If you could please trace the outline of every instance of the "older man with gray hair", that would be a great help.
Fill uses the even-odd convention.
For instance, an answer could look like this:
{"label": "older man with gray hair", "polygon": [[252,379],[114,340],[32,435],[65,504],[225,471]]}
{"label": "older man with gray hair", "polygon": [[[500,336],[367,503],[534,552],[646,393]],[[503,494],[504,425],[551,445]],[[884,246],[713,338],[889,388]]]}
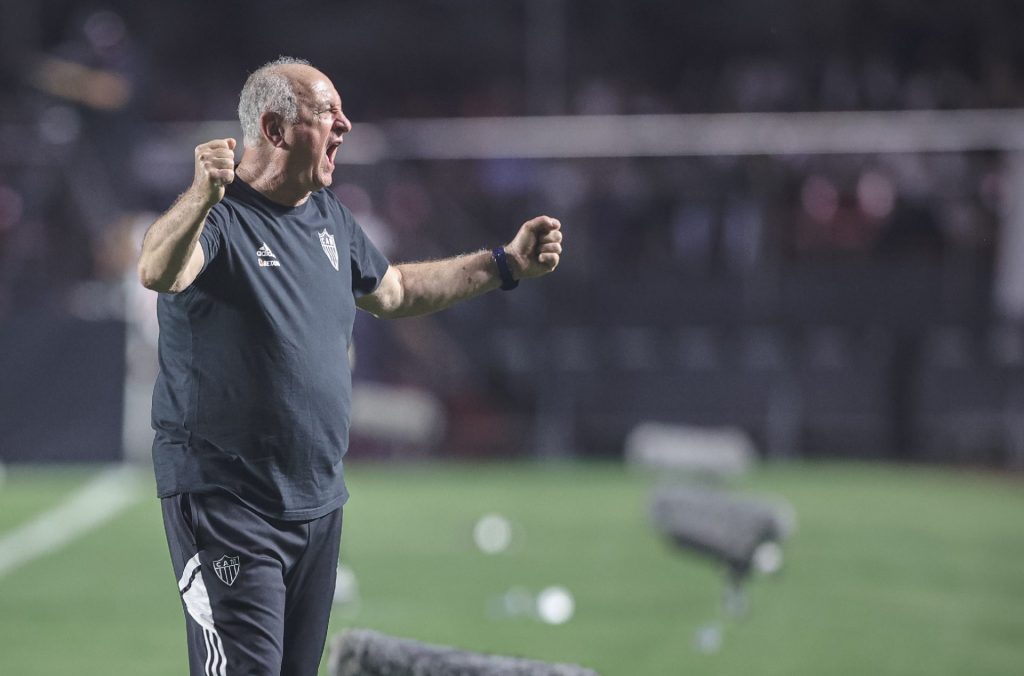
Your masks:
{"label": "older man with gray hair", "polygon": [[191,674],[316,675],[325,641],[339,551],[343,506],[347,499],[342,460],[348,445],[351,381],[347,352],[357,307],[384,319],[426,314],[494,289],[512,290],[522,280],[554,271],[562,253],[560,222],[542,215],[523,224],[509,244],[443,260],[391,265],[330,190],[337,153],[352,125],[331,79],[304,60],[282,57],[251,73],[240,95],[239,115],[244,135],[244,153],[235,166],[235,139],[216,139],[195,147],[193,184],[148,230],[137,267],[142,285],[159,292],[160,370],[153,397],[154,462],[166,533],[185,612]]}

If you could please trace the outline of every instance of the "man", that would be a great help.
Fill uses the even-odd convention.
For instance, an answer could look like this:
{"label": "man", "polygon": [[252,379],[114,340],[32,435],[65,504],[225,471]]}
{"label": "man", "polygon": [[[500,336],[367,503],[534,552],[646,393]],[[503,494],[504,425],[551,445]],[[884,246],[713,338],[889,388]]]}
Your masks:
{"label": "man", "polygon": [[347,354],[356,307],[385,319],[429,313],[496,288],[512,289],[520,279],[545,275],[559,264],[562,237],[558,220],[542,216],[526,222],[507,246],[439,261],[389,265],[330,190],[337,152],[351,126],[330,78],[304,61],[282,57],[250,75],[240,95],[239,114],[244,134],[244,153],[235,167],[235,139],[212,140],[195,148],[195,176],[191,187],[148,229],[138,265],[141,284],[159,292],[160,372],[153,398],[154,464],[170,551],[185,609],[191,674],[316,674],[325,641],[338,556],[345,491],[341,461],[348,444],[350,376]]}

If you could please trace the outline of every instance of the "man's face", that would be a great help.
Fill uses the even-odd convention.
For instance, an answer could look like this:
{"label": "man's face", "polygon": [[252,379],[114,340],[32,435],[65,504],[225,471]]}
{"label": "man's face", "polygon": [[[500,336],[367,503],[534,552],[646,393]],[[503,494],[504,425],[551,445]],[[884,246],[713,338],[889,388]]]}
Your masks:
{"label": "man's face", "polygon": [[295,89],[298,100],[298,120],[293,124],[285,124],[285,139],[289,147],[288,174],[295,179],[306,189],[312,192],[332,184],[335,158],[342,141],[342,135],[351,130],[351,123],[342,111],[340,96],[328,78],[317,70],[306,67],[294,76]]}

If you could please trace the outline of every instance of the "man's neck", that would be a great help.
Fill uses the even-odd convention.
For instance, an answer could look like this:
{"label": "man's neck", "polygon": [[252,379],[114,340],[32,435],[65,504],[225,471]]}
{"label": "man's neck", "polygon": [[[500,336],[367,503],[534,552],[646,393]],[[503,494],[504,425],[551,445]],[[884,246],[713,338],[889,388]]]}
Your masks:
{"label": "man's neck", "polygon": [[272,158],[261,157],[258,149],[246,149],[236,171],[236,175],[255,190],[263,195],[268,199],[283,206],[294,207],[301,205],[308,199],[311,193],[306,189],[288,181],[282,167],[278,166]]}

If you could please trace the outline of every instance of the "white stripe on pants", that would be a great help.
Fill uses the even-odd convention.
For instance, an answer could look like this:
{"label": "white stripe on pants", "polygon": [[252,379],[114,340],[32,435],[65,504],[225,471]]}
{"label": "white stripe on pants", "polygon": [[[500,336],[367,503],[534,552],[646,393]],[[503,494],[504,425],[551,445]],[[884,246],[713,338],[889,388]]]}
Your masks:
{"label": "white stripe on pants", "polygon": [[181,577],[177,583],[188,613],[203,629],[207,652],[205,667],[207,676],[226,676],[227,661],[221,640],[215,626],[208,592],[202,574],[201,565],[198,552],[186,563]]}

